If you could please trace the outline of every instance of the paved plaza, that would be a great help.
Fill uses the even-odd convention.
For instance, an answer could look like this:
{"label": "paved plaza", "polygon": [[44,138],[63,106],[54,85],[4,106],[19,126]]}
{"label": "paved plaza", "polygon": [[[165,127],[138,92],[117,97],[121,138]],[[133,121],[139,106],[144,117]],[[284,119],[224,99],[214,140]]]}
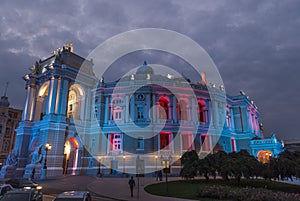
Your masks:
{"label": "paved plaza", "polygon": [[[61,192],[65,191],[76,190],[85,190],[90,191],[94,201],[98,201],[121,200],[128,200],[159,201],[173,201],[187,200],[185,199],[179,199],[167,197],[155,196],[148,193],[144,191],[144,187],[150,184],[160,182],[166,182],[164,181],[156,181],[156,179],[151,177],[143,177],[139,179],[135,178],[136,187],[134,189],[134,197],[130,197],[130,191],[128,183],[129,178],[102,178],[86,176],[66,176],[62,177],[44,180],[39,182],[43,187],[45,195],[45,201],[52,200],[54,196]],[[172,177],[167,180],[178,180],[182,178],[176,177]],[[139,182],[139,188],[137,187]]]}

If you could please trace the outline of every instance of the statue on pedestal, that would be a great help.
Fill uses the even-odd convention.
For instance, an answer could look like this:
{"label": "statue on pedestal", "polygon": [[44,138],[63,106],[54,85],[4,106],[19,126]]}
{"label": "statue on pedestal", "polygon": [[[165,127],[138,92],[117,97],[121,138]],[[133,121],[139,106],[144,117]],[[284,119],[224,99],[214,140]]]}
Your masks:
{"label": "statue on pedestal", "polygon": [[3,166],[1,170],[0,178],[10,178],[14,177],[16,168],[18,162],[17,157],[18,155],[16,150],[12,150],[9,154],[6,161],[6,165]]}
{"label": "statue on pedestal", "polygon": [[43,158],[42,150],[43,146],[41,145],[40,145],[35,148],[35,149],[31,154],[31,163],[27,165],[26,164],[24,178],[38,179],[40,178],[42,166]]}

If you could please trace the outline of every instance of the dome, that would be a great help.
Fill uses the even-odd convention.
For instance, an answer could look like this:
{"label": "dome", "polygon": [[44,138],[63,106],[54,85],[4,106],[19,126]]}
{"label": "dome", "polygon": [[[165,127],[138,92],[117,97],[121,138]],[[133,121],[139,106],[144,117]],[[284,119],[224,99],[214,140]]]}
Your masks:
{"label": "dome", "polygon": [[9,107],[10,104],[8,100],[8,97],[4,96],[2,96],[0,102],[0,107]]}
{"label": "dome", "polygon": [[154,69],[153,71],[152,67],[148,66],[146,61],[144,61],[144,63],[141,67],[137,69],[136,74],[154,74]]}

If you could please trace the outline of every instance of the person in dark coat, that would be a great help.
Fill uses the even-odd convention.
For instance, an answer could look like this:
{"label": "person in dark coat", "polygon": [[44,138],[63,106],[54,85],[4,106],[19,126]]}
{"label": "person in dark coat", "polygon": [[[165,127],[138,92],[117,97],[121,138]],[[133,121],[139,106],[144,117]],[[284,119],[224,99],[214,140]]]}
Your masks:
{"label": "person in dark coat", "polygon": [[35,168],[33,168],[31,175],[31,179],[34,179],[35,175]]}
{"label": "person in dark coat", "polygon": [[160,169],[159,174],[159,180],[162,181],[162,171]]}
{"label": "person in dark coat", "polygon": [[133,189],[135,186],[135,182],[133,178],[133,177],[132,175],[128,183],[129,184],[131,193],[131,197],[133,197]]}

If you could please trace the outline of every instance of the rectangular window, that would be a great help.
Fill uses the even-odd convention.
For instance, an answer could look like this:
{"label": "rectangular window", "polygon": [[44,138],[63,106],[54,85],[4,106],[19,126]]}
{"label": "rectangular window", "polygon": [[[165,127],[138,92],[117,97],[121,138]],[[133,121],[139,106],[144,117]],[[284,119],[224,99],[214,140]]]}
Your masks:
{"label": "rectangular window", "polygon": [[116,151],[121,151],[122,149],[122,135],[120,134],[111,134],[111,150]]}
{"label": "rectangular window", "polygon": [[189,133],[184,133],[186,134],[182,134],[182,150],[191,150],[193,146],[192,145],[192,135]]}
{"label": "rectangular window", "polygon": [[8,136],[9,138],[10,134],[10,128],[6,128],[5,136]]}
{"label": "rectangular window", "polygon": [[141,137],[140,136],[137,140],[137,149],[140,150],[144,150],[144,139]]}
{"label": "rectangular window", "polygon": [[210,151],[210,136],[206,134],[202,134],[204,135],[201,135],[201,142],[202,146],[201,147],[203,151]]}
{"label": "rectangular window", "polygon": [[168,147],[168,146],[170,142],[170,138],[169,140],[170,134],[168,133],[160,133],[160,149],[165,149],[163,148]]}
{"label": "rectangular window", "polygon": [[117,111],[114,111],[113,119],[116,120],[121,120],[122,118],[122,112],[119,110],[115,110]]}
{"label": "rectangular window", "polygon": [[0,124],[0,133],[2,133],[2,124]]}
{"label": "rectangular window", "polygon": [[232,152],[236,152],[236,148],[235,139],[233,138],[231,138],[231,140]]}
{"label": "rectangular window", "polygon": [[137,118],[139,119],[143,119],[144,117],[144,113],[143,109],[145,109],[141,106],[138,106],[137,109]]}

